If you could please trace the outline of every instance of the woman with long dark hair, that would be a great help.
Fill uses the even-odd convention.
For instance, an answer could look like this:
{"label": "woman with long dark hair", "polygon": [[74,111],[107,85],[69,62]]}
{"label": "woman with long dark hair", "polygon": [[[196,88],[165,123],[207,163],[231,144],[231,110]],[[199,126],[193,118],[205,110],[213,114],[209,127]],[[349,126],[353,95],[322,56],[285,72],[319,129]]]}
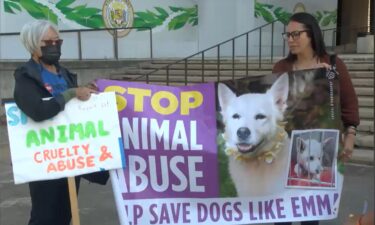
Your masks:
{"label": "woman with long dark hair", "polygon": [[[287,41],[289,48],[289,53],[287,57],[281,60],[274,65],[273,70],[274,73],[281,73],[291,71],[309,69],[323,67],[331,69],[330,57],[326,50],[321,30],[316,19],[310,14],[302,12],[294,14],[290,19],[283,37]],[[345,162],[351,158],[355,140],[356,128],[359,124],[358,101],[349,74],[345,65],[339,57],[335,57],[335,64],[338,74],[340,89],[341,119],[345,129],[343,132],[343,150],[339,157]],[[318,225],[320,221],[303,221],[301,225]],[[280,225],[292,225],[291,221],[284,223],[276,223]]]}

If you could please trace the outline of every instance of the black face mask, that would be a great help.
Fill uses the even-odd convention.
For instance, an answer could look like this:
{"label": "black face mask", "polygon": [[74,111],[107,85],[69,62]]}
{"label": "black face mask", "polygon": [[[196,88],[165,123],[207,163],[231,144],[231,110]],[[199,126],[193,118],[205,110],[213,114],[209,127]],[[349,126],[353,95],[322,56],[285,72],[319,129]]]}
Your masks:
{"label": "black face mask", "polygon": [[41,49],[42,55],[40,58],[41,61],[46,64],[51,65],[57,64],[58,60],[59,61],[61,54],[61,46],[59,45],[50,45],[46,46],[42,46]]}

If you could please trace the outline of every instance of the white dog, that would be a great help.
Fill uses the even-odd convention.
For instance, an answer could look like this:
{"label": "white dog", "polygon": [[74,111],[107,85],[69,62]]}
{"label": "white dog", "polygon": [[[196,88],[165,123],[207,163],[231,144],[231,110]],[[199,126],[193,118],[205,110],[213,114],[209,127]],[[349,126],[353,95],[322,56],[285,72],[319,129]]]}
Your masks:
{"label": "white dog", "polygon": [[322,162],[323,154],[324,154],[323,150],[324,146],[333,138],[328,138],[321,142],[314,139],[305,140],[297,136],[296,144],[297,154],[297,163],[294,168],[294,172],[296,173],[298,177],[303,178],[307,178],[315,180],[320,180],[320,175],[323,170]]}
{"label": "white dog", "polygon": [[218,95],[221,112],[225,126],[225,130],[223,137],[226,143],[226,152],[229,157],[229,171],[237,191],[238,196],[259,196],[272,194],[284,188],[287,171],[288,147],[288,137],[282,125],[279,124],[283,121],[283,114],[287,106],[286,102],[288,97],[289,83],[288,75],[283,73],[266,93],[258,94],[245,94],[238,97],[224,84],[218,84]]}

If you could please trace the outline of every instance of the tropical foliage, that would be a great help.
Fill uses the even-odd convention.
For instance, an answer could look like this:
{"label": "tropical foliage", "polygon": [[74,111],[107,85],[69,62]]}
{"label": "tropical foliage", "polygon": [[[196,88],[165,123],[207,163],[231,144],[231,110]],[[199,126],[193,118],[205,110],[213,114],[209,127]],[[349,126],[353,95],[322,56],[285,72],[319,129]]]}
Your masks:
{"label": "tropical foliage", "polygon": [[[72,6],[77,0],[62,0],[52,3],[47,0],[4,0],[4,9],[6,13],[16,14],[25,11],[31,16],[36,19],[47,19],[58,25],[59,20],[73,28],[77,28],[81,26],[89,28],[101,28],[105,27],[102,16],[102,11],[100,8],[90,7],[86,4]],[[153,11],[148,10],[144,11],[135,12],[133,27],[149,27],[153,28],[164,25],[167,26],[168,30],[176,30],[181,28],[188,24],[195,27],[198,23],[198,6],[196,5],[190,8],[177,7],[169,6],[167,10],[160,7],[154,7]],[[137,30],[145,30],[140,28]]]}
{"label": "tropical foliage", "polygon": [[322,11],[318,11],[314,14],[313,14],[318,21],[321,26],[327,26],[331,24],[336,24],[337,18],[337,10],[330,11],[326,11],[324,10]]}
{"label": "tropical foliage", "polygon": [[[263,18],[267,23],[277,20],[281,21],[283,24],[287,24],[287,23],[289,19],[292,14],[292,12],[288,12],[284,9],[282,7],[278,7],[274,5],[265,3],[262,3],[258,1],[255,1],[255,17],[258,18]],[[328,26],[332,24],[336,24],[337,18],[337,10],[327,11],[328,10],[324,10],[322,11],[317,11],[314,13],[312,13],[318,21],[321,27],[322,26],[323,27]]]}
{"label": "tropical foliage", "polygon": [[147,10],[144,12],[135,12],[135,18],[133,26],[136,27],[147,27],[154,28],[163,25],[167,22],[168,30],[176,30],[181,28],[188,24],[195,26],[198,24],[198,6],[196,5],[193,7],[189,8],[175,7],[169,6],[169,12],[161,7],[155,7],[153,11]]}
{"label": "tropical foliage", "polygon": [[74,0],[60,0],[57,4],[51,3],[47,0],[4,0],[4,8],[5,12],[15,14],[23,11],[24,10],[31,16],[36,19],[46,19],[51,21],[56,24],[61,20],[74,27],[76,27],[79,25],[90,28],[99,28],[104,27],[104,25],[101,13],[101,9],[96,8],[92,7],[88,7],[87,4],[74,6],[74,7],[70,6],[76,1]]}
{"label": "tropical foliage", "polygon": [[279,20],[284,24],[286,24],[292,14],[286,11],[281,7],[277,7],[273,5],[264,3],[261,3],[257,1],[255,1],[255,17],[258,18],[263,18],[267,23],[271,22],[275,20]]}

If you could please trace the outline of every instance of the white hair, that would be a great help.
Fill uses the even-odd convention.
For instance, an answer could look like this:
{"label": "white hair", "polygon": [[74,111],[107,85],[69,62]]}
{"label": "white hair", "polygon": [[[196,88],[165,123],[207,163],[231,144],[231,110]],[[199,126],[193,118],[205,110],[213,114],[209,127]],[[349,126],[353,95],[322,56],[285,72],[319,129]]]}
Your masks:
{"label": "white hair", "polygon": [[37,20],[28,23],[23,26],[20,33],[20,38],[23,44],[27,50],[28,51],[32,54],[39,49],[41,40],[48,30],[50,28],[56,32],[58,35],[59,33],[58,28],[53,24],[50,22],[46,20]]}

